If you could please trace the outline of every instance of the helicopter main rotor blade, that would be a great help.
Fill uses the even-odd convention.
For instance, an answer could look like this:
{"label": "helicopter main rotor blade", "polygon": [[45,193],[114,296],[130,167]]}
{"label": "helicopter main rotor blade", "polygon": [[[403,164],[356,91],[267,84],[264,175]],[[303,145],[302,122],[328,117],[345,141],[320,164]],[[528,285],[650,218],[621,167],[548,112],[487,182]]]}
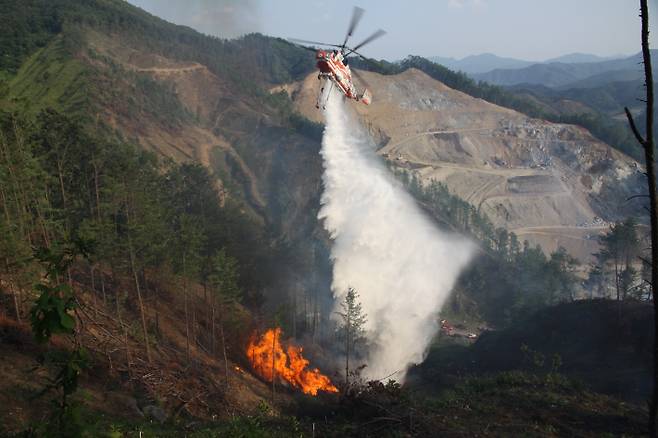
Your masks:
{"label": "helicopter main rotor blade", "polygon": [[379,38],[386,34],[385,30],[379,29],[374,33],[359,44],[350,50],[350,53],[356,52],[358,50],[362,47]]}
{"label": "helicopter main rotor blade", "polygon": [[365,10],[359,7],[355,6],[353,10],[353,13],[348,29],[344,43],[342,45],[343,49],[345,47],[349,39],[352,35],[363,15]]}
{"label": "helicopter main rotor blade", "polygon": [[288,38],[288,42],[289,41],[297,43],[310,44],[320,46],[341,47],[343,47],[335,44],[332,44],[326,43],[311,41],[298,39],[292,38]]}

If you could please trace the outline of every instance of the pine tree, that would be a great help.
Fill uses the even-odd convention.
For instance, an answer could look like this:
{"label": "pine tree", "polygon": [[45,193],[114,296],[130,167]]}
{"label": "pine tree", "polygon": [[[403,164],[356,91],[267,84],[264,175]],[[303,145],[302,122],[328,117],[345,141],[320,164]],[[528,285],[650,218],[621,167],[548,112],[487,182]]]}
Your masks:
{"label": "pine tree", "polygon": [[350,287],[347,292],[341,304],[343,311],[338,313],[342,319],[342,323],[339,328],[339,336],[343,340],[345,347],[345,392],[349,391],[350,356],[354,353],[357,345],[364,341],[365,329],[364,327],[367,321],[367,317],[362,308],[358,293],[355,289]]}
{"label": "pine tree", "polygon": [[234,258],[226,254],[225,249],[221,249],[211,260],[211,272],[208,279],[212,289],[211,307],[212,311],[211,326],[212,351],[215,352],[215,302],[219,302],[219,326],[223,358],[225,366],[225,378],[227,388],[229,383],[228,363],[225,337],[224,330],[226,319],[226,308],[239,301],[241,297],[241,291],[238,284],[238,263]]}

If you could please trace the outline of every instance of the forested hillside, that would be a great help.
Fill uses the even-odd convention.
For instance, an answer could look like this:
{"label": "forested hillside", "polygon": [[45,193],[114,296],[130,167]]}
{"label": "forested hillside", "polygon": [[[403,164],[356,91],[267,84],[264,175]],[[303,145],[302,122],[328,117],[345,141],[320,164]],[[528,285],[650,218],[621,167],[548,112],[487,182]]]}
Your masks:
{"label": "forested hillside", "polygon": [[[29,355],[43,350],[25,338],[29,322],[45,342],[54,334],[59,356],[48,357],[40,371],[46,375],[75,367],[71,380],[61,380],[41,399],[45,402],[60,392],[59,419],[46,422],[56,428],[77,427],[78,401],[66,401],[78,385],[76,376],[85,368],[105,376],[79,383],[99,398],[100,412],[111,412],[116,401],[103,395],[103,385],[122,380],[140,402],[127,417],[148,410],[142,403],[158,403],[169,413],[209,417],[222,409],[237,412],[256,412],[259,384],[232,363],[246,361],[242,351],[252,330],[270,326],[275,311],[296,323],[299,336],[319,330],[318,283],[328,287],[323,273],[323,237],[311,237],[316,227],[312,208],[319,195],[312,191],[299,198],[300,178],[316,178],[310,185],[319,186],[319,167],[308,166],[306,157],[317,152],[318,127],[295,115],[283,96],[270,96],[266,86],[309,72],[309,66],[288,43],[255,35],[236,41],[222,41],[164,22],[121,1],[57,2],[1,2],[1,10],[20,10],[21,14],[3,14],[14,33],[3,40],[1,136],[2,277],[3,350],[26,367],[6,377],[3,394],[15,387],[24,401],[42,388],[21,382],[29,376]],[[153,76],[147,63],[135,65],[118,53],[99,52],[112,34],[120,34],[122,47],[132,47],[155,59],[202,65],[208,76],[224,84],[227,106],[202,114],[185,106],[174,86]],[[2,414],[9,432],[45,424],[37,409],[18,415],[23,403]],[[306,314],[287,306],[291,287],[313,311]],[[205,158],[199,159],[198,135],[210,142]],[[24,356],[14,354],[11,338],[26,345]],[[196,369],[182,379],[175,364]],[[178,143],[182,131],[195,133],[198,137]],[[209,391],[194,393],[210,379],[217,379]],[[225,123],[217,124],[211,116],[232,113]],[[174,144],[152,135],[165,131]],[[320,271],[315,281],[305,272]],[[234,392],[226,394],[230,378]],[[306,173],[295,172],[303,164]]]}

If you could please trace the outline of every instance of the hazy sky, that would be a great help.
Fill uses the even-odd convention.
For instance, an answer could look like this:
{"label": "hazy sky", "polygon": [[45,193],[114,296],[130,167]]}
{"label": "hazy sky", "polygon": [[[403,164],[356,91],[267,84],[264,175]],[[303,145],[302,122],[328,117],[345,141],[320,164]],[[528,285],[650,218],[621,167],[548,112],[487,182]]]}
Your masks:
{"label": "hazy sky", "polygon": [[[356,44],[380,27],[389,33],[363,50],[364,55],[395,60],[408,55],[462,57],[486,52],[534,61],[574,52],[584,52],[605,56],[638,53],[640,21],[638,15],[639,2],[635,0],[410,0],[404,1],[369,0],[128,0],[134,4],[169,21],[187,25],[205,33],[228,37],[256,31],[269,35],[341,43],[354,5],[363,7],[367,11],[352,41]],[[650,0],[653,21],[658,29],[658,0]],[[652,46],[658,48],[658,30],[651,39]]]}

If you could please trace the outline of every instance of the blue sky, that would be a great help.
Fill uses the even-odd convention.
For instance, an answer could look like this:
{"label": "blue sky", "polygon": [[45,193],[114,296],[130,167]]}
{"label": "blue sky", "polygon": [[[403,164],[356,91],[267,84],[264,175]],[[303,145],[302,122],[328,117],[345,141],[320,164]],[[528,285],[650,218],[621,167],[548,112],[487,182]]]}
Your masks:
{"label": "blue sky", "polygon": [[[228,37],[255,31],[270,35],[341,43],[354,5],[366,8],[366,13],[355,35],[355,43],[381,27],[389,33],[363,50],[364,55],[392,60],[403,58],[407,55],[462,57],[486,52],[504,56],[536,61],[574,52],[592,53],[603,56],[634,53],[639,51],[639,2],[635,0],[410,0],[404,1],[361,0],[128,0],[132,3],[167,20],[190,26],[205,33]],[[653,19],[658,29],[658,0],[649,0]],[[651,39],[652,46],[658,48],[658,30]]]}

